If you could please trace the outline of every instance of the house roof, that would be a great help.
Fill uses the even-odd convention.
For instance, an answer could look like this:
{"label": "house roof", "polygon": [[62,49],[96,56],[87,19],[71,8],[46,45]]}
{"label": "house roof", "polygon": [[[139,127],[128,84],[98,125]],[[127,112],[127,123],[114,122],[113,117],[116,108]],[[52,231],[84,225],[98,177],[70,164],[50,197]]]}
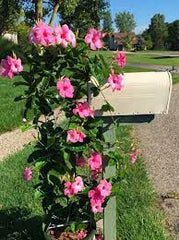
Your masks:
{"label": "house roof", "polygon": [[129,36],[132,40],[132,44],[137,44],[137,38],[135,34],[136,33],[132,33],[128,34],[123,32],[114,32],[116,33],[112,33],[111,36],[112,38],[113,36],[116,40],[118,44],[122,44],[126,41],[126,37]]}

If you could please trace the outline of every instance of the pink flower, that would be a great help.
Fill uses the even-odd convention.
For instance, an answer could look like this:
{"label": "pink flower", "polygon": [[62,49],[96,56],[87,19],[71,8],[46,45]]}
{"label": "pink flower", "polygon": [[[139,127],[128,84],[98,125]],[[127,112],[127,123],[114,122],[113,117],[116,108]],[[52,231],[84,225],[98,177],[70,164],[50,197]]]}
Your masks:
{"label": "pink flower", "polygon": [[124,67],[126,64],[126,56],[124,52],[118,52],[117,54],[117,58],[116,59],[118,64],[121,68],[125,68]]}
{"label": "pink flower", "polygon": [[91,49],[94,50],[95,50],[99,49],[103,47],[103,42],[101,40],[103,37],[102,33],[100,33],[102,32],[95,29],[90,29],[89,28],[88,33],[85,37],[85,43],[89,44]]}
{"label": "pink flower", "polygon": [[137,159],[138,155],[136,154],[138,153],[132,152],[130,154],[130,159],[131,163],[135,163]]}
{"label": "pink flower", "polygon": [[77,176],[79,177],[76,177],[74,182],[73,183],[69,181],[68,180],[65,184],[64,195],[69,196],[69,197],[75,195],[73,194],[77,194],[77,193],[82,191],[84,189],[84,185],[81,177]]}
{"label": "pink flower", "polygon": [[96,240],[103,240],[103,236],[101,235],[96,235],[95,239],[96,237]]}
{"label": "pink flower", "polygon": [[91,205],[95,205],[96,203],[98,205],[103,203],[105,199],[103,195],[102,197],[101,191],[100,189],[96,187],[94,190],[90,190],[88,193],[88,196],[91,200],[90,199]]}
{"label": "pink flower", "polygon": [[78,130],[74,130],[76,129],[72,130],[69,130],[67,133],[67,142],[71,142],[74,143],[79,142],[83,142],[85,137],[87,136],[82,132]]}
{"label": "pink flower", "polygon": [[65,184],[64,195],[69,196],[69,197],[74,195],[74,191],[73,184],[71,182],[67,181]]}
{"label": "pink flower", "polygon": [[32,178],[32,171],[30,167],[26,167],[24,170],[23,175],[24,180],[26,181],[30,181]]}
{"label": "pink flower", "polygon": [[1,65],[2,67],[0,73],[0,75],[4,77],[6,76],[10,78],[11,79],[13,78],[14,74],[19,74],[22,70],[23,72],[23,67],[21,63],[21,59],[11,58],[13,57],[7,56],[6,59],[2,59],[1,61]]}
{"label": "pink flower", "polygon": [[108,82],[111,87],[113,91],[116,90],[121,90],[124,86],[124,80],[122,75],[111,74],[107,81],[108,81]]}
{"label": "pink flower", "polygon": [[101,155],[97,152],[93,152],[88,160],[88,164],[91,170],[94,171],[99,171],[101,169],[102,165],[102,159]]}
{"label": "pink flower", "polygon": [[96,204],[92,205],[92,208],[91,209],[93,213],[102,213],[103,211],[103,206],[102,208],[101,204]]}
{"label": "pink flower", "polygon": [[101,194],[104,198],[105,197],[109,196],[111,194],[111,190],[112,186],[110,182],[109,182],[105,179],[104,179],[100,181],[100,183],[97,187],[99,190],[100,188]]}
{"label": "pink flower", "polygon": [[80,158],[76,159],[76,165],[83,168],[84,167],[86,163],[85,159],[81,156]]}
{"label": "pink flower", "polygon": [[84,142],[84,138],[86,137],[86,133],[85,135],[82,131],[77,131],[78,135],[78,141],[80,142]]}
{"label": "pink flower", "polygon": [[71,43],[72,47],[76,47],[76,39],[75,35],[69,28],[66,24],[61,26],[56,26],[54,30],[54,43],[57,44],[61,44],[61,46],[65,48],[66,47],[68,46],[68,43]]}
{"label": "pink flower", "polygon": [[76,116],[78,113],[80,117],[83,118],[90,117],[94,118],[94,112],[90,107],[88,103],[89,102],[84,102],[86,103],[77,103],[77,105],[75,109],[73,109],[73,112]]}
{"label": "pink flower", "polygon": [[79,192],[80,192],[84,189],[84,185],[81,177],[79,176],[75,178],[75,181],[72,185],[75,195],[76,194]]}
{"label": "pink flower", "polygon": [[79,240],[85,239],[87,235],[87,231],[86,230],[82,230],[78,232],[77,236]]}
{"label": "pink flower", "polygon": [[74,94],[74,87],[73,87],[69,78],[65,77],[64,79],[59,78],[58,82],[57,83],[57,88],[59,91],[59,95],[64,98],[73,98]]}
{"label": "pink flower", "polygon": [[103,203],[105,199],[101,194],[101,193],[100,189],[96,188],[94,190],[90,190],[88,193],[88,196],[90,199],[91,208],[92,212],[97,213],[102,212],[103,210],[102,203]]}
{"label": "pink flower", "polygon": [[31,44],[34,43],[40,45],[42,45],[46,47],[54,43],[53,28],[41,21],[39,21],[31,30],[29,36],[29,40]]}

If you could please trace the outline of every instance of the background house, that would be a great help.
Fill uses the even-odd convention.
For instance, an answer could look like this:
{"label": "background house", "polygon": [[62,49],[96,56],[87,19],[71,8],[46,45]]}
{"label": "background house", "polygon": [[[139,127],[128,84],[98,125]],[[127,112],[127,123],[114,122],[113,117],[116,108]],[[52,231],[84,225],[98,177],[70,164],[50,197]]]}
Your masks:
{"label": "background house", "polygon": [[123,49],[131,50],[135,49],[138,41],[137,42],[137,37],[134,32],[129,34],[125,33],[119,32],[117,33],[113,33],[109,36],[108,45],[109,49],[114,51],[117,50],[125,50]]}

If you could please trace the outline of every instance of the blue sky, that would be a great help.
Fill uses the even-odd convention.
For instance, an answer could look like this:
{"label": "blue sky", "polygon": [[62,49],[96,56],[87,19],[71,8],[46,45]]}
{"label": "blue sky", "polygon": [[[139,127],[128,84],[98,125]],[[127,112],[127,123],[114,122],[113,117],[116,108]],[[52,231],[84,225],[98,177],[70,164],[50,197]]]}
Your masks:
{"label": "blue sky", "polygon": [[158,13],[164,14],[167,22],[171,22],[177,19],[179,19],[179,0],[110,0],[111,5],[111,9],[113,17],[114,19],[116,12],[126,11],[130,11],[135,15],[135,19],[137,23],[137,25],[136,32],[139,33],[145,29],[149,25],[151,17],[155,14]]}

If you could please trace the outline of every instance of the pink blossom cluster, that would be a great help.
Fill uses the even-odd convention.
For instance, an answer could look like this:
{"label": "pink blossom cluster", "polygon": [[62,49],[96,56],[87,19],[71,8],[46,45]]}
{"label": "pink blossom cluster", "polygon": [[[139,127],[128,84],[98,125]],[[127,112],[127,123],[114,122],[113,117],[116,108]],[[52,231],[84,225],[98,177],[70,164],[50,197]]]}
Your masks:
{"label": "pink blossom cluster", "polygon": [[85,135],[82,131],[73,129],[72,130],[68,130],[67,135],[67,142],[73,142],[71,143],[82,142],[80,143],[84,142],[84,138],[86,137],[86,133]]}
{"label": "pink blossom cluster", "polygon": [[121,68],[125,68],[124,67],[126,64],[126,56],[124,52],[118,52],[117,55],[116,60],[118,64]]}
{"label": "pink blossom cluster", "polygon": [[69,28],[66,24],[61,26],[57,26],[53,29],[52,27],[41,21],[39,21],[31,30],[29,36],[29,40],[31,44],[33,43],[47,47],[51,45],[53,45],[60,44],[63,48],[67,47],[69,43],[73,46],[71,47],[76,47],[76,39],[75,35]]}
{"label": "pink blossom cluster", "polygon": [[26,167],[24,170],[23,175],[24,180],[26,181],[30,181],[32,178],[32,171],[30,167]]}
{"label": "pink blossom cluster", "polygon": [[84,189],[84,184],[82,179],[79,175],[78,177],[76,177],[74,182],[67,181],[65,184],[64,195],[69,196],[69,197],[74,195],[80,192]]}
{"label": "pink blossom cluster", "polygon": [[69,78],[65,77],[66,78],[61,79],[63,78],[59,78],[57,84],[57,90],[59,90],[59,95],[64,98],[73,98],[74,94],[74,88]]}
{"label": "pink blossom cluster", "polygon": [[78,239],[81,240],[86,238],[87,234],[87,230],[82,230],[78,232],[77,235]]}
{"label": "pink blossom cluster", "polygon": [[102,168],[102,156],[97,152],[93,152],[88,160],[88,165],[91,171],[91,176],[93,180],[97,180],[98,174],[101,172]]}
{"label": "pink blossom cluster", "polygon": [[76,116],[78,113],[80,117],[83,118],[90,117],[94,118],[94,110],[91,109],[88,103],[89,102],[85,102],[83,103],[79,102],[79,104],[78,102],[75,109],[73,109],[73,112]]}
{"label": "pink blossom cluster", "polygon": [[120,73],[119,75],[112,73],[114,74],[111,74],[107,81],[108,81],[109,84],[113,91],[117,90],[121,90],[124,86],[124,79],[122,75]]}
{"label": "pink blossom cluster", "polygon": [[7,77],[11,79],[13,78],[14,74],[19,74],[22,70],[23,72],[23,67],[21,63],[21,59],[13,58],[11,56],[7,56],[6,59],[2,59],[1,62],[1,68],[0,75],[4,77]]}
{"label": "pink blossom cluster", "polygon": [[102,35],[101,31],[94,29],[89,29],[87,35],[85,37],[85,43],[89,44],[89,45],[92,50],[95,50],[99,49],[103,47],[103,42],[101,40],[103,37],[103,33]]}
{"label": "pink blossom cluster", "polygon": [[92,171],[97,171],[101,169],[102,165],[102,156],[97,152],[93,152],[88,160],[88,165]]}
{"label": "pink blossom cluster", "polygon": [[99,184],[95,189],[91,190],[88,192],[88,196],[90,199],[91,208],[92,212],[96,213],[103,212],[103,208],[102,205],[104,202],[106,197],[110,196],[111,192],[111,188],[112,188],[110,181],[109,183],[106,179],[102,179]]}

